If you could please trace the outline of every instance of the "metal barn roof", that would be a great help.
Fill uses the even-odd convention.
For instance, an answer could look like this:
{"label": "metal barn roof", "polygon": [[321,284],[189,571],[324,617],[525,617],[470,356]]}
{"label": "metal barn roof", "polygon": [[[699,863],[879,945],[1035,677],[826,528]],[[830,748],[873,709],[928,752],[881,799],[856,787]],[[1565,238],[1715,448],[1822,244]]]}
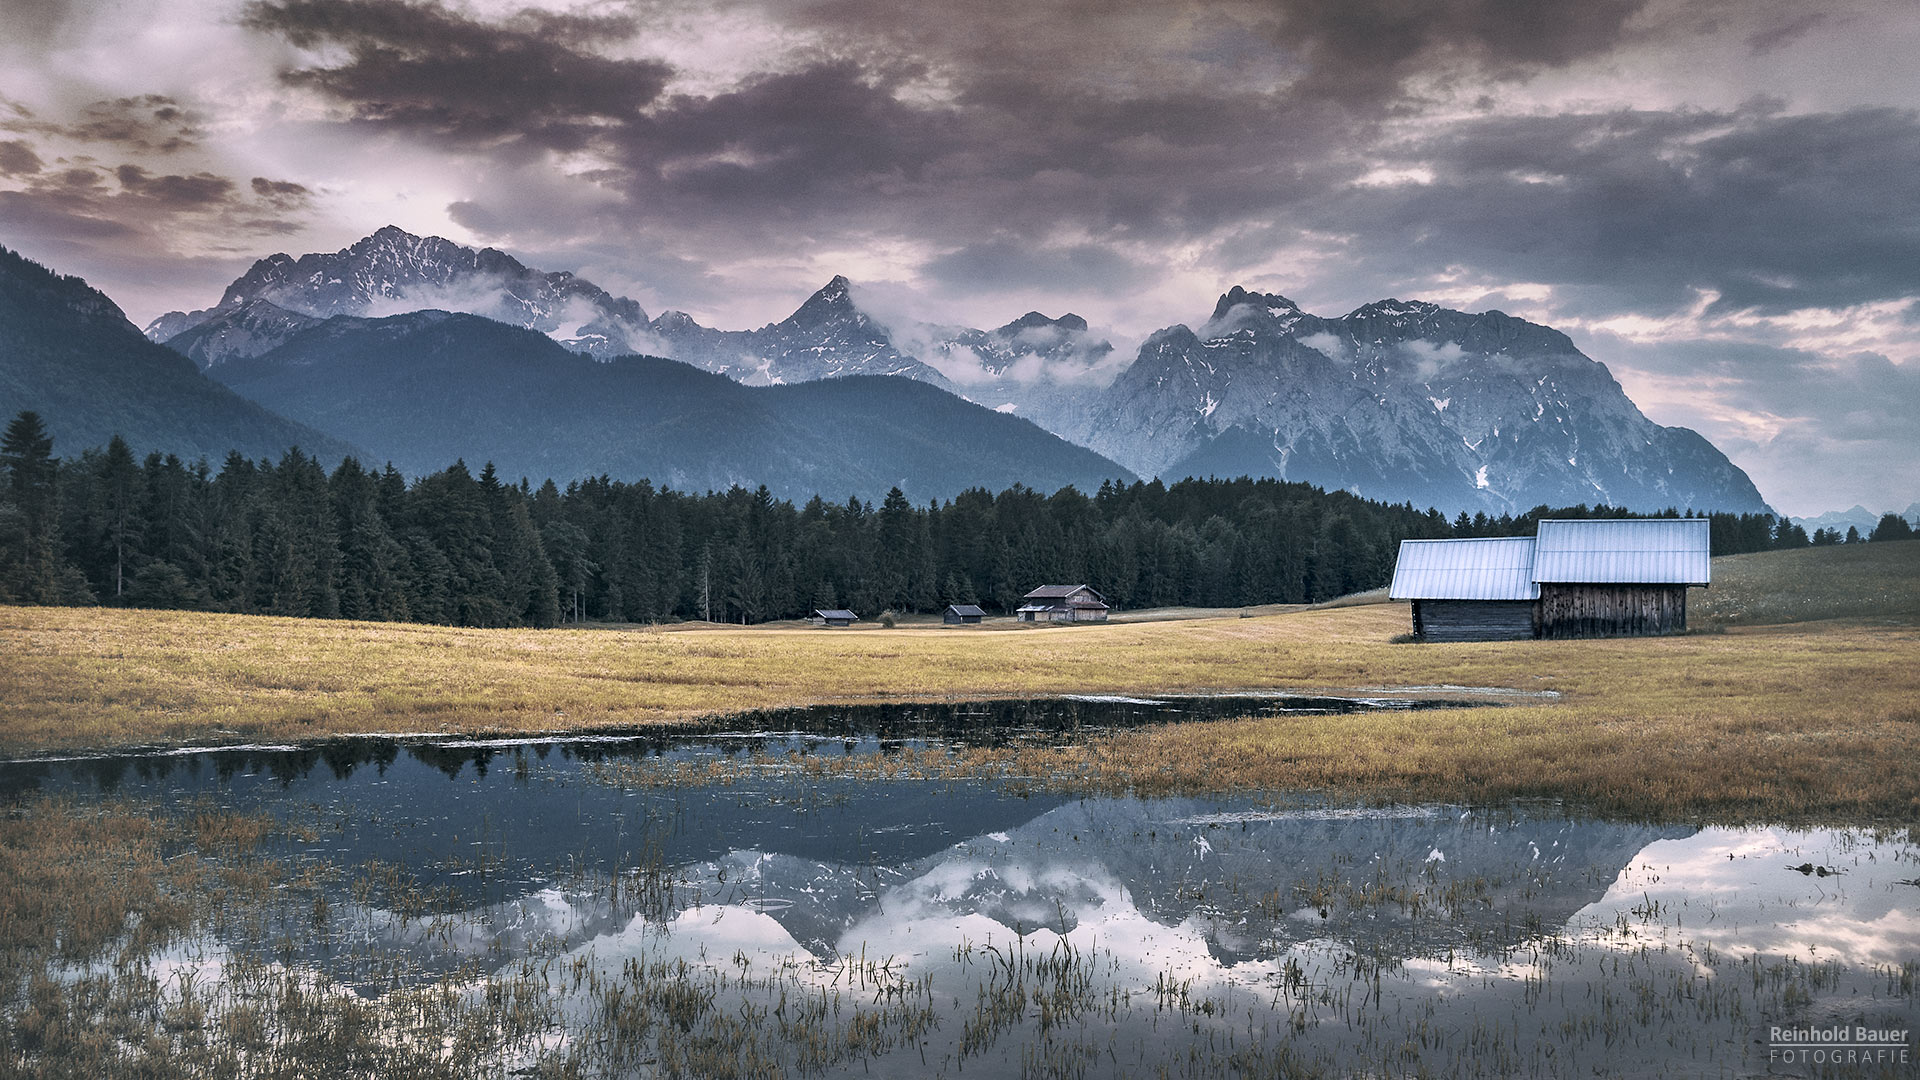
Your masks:
{"label": "metal barn roof", "polygon": [[1532,580],[1537,583],[1578,583],[1706,585],[1710,583],[1710,524],[1705,518],[1686,519],[1566,520],[1549,519],[1540,521],[1533,559]]}
{"label": "metal barn roof", "polygon": [[1064,599],[1082,590],[1086,590],[1098,598],[1104,599],[1103,595],[1089,586],[1084,584],[1078,585],[1046,585],[1025,594],[1024,599]]}
{"label": "metal barn roof", "polygon": [[949,604],[946,610],[957,616],[966,617],[984,617],[985,613],[983,609],[977,605]]}
{"label": "metal barn roof", "polygon": [[1402,540],[1389,595],[1391,599],[1532,600],[1541,594],[1534,580],[1534,541],[1530,537],[1442,540]]}
{"label": "metal barn roof", "polygon": [[815,609],[814,617],[830,620],[857,620],[858,616],[850,610],[840,609]]}

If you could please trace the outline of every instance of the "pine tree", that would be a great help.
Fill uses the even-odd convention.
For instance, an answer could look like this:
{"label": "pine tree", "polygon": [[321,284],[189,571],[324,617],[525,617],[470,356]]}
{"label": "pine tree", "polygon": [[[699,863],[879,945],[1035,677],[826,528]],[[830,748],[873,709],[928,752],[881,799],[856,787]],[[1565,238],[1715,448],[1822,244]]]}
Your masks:
{"label": "pine tree", "polygon": [[[584,622],[586,597],[593,575],[600,569],[590,556],[590,541],[586,532],[568,520],[556,517],[540,529],[542,545],[552,562],[562,600],[560,615],[563,622]],[[541,496],[536,495],[536,504]]]}
{"label": "pine tree", "polygon": [[5,470],[9,495],[27,520],[29,529],[38,534],[50,533],[53,525],[57,465],[52,455],[53,442],[37,412],[23,411],[10,422],[0,442],[0,467]]}
{"label": "pine tree", "polygon": [[1873,542],[1888,541],[1911,540],[1915,535],[1914,529],[1901,515],[1890,512],[1883,516],[1873,530],[1868,539]]}
{"label": "pine tree", "polygon": [[356,459],[348,457],[338,466],[329,481],[339,533],[340,612],[342,617],[371,620],[400,620],[410,617],[409,561],[405,547],[393,535],[379,509],[381,478],[364,470]]}
{"label": "pine tree", "polygon": [[141,531],[138,501],[139,467],[128,444],[116,434],[111,440],[99,464],[96,479],[103,516],[104,531],[99,540],[111,555],[110,595],[118,601],[124,596],[130,556],[134,554],[133,546]]}
{"label": "pine tree", "polygon": [[53,441],[39,415],[25,410],[10,422],[0,443],[0,468],[6,473],[6,501],[18,518],[17,537],[0,545],[4,563],[0,563],[0,595],[36,603],[55,603],[61,599],[63,572],[56,539],[58,465],[52,454]]}

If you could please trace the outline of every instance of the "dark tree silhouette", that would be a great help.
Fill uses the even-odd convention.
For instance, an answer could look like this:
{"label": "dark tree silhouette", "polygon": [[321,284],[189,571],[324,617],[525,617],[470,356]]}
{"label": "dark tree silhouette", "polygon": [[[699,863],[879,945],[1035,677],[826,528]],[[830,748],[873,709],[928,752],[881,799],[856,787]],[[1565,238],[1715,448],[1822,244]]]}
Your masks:
{"label": "dark tree silhouette", "polygon": [[[877,505],[815,497],[798,506],[743,487],[697,495],[599,476],[567,483],[507,481],[489,464],[475,477],[463,461],[410,482],[389,464],[377,472],[348,457],[330,474],[297,449],[272,462],[230,454],[218,469],[156,454],[138,462],[124,439],[60,462],[38,418],[22,414],[0,442],[0,600],[149,606],[491,626],[544,626],[589,620],[754,622],[801,617],[814,608],[848,607],[875,619],[884,611],[932,613],[949,603],[975,603],[1005,613],[1037,584],[1092,583],[1118,608],[1315,602],[1387,583],[1401,539],[1532,534],[1542,517],[1633,517],[1613,507],[1538,507],[1517,515],[1456,517],[1275,480],[1229,479],[1104,483],[1097,492],[971,489],[946,502],[915,505],[896,488]],[[1803,529],[1769,515],[1710,515],[1714,551],[1724,554],[1809,544]],[[1904,520],[1876,528],[1873,539],[1892,539]]]}

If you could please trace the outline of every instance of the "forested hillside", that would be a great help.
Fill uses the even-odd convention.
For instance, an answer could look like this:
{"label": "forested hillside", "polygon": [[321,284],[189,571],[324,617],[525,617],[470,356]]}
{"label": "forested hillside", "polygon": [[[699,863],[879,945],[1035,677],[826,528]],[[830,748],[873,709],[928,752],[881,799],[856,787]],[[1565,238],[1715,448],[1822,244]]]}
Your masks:
{"label": "forested hillside", "polygon": [[[1118,608],[1245,605],[1322,600],[1386,583],[1401,538],[1527,534],[1540,516],[1622,515],[1606,508],[1537,509],[1517,518],[1455,517],[1269,479],[1103,484],[1097,492],[971,489],[948,501],[915,505],[897,491],[878,502],[779,501],[762,488],[699,495],[603,478],[537,486],[458,463],[410,483],[395,469],[370,470],[349,458],[331,473],[299,451],[268,462],[231,454],[219,468],[155,454],[138,461],[124,441],[59,460],[39,418],[23,414],[9,425],[0,453],[0,601],[93,603],[489,626],[548,625],[579,620],[756,622],[798,616],[815,607],[848,606],[868,617],[885,610],[931,612],[950,602],[976,602],[1003,612],[1041,583],[1092,583]],[[1806,545],[1807,534],[1768,515],[1715,515],[1714,544],[1718,553]]]}
{"label": "forested hillside", "polygon": [[156,449],[188,456],[220,455],[235,447],[248,454],[275,455],[296,444],[332,463],[354,450],[344,442],[273,413],[201,374],[191,361],[144,338],[110,299],[78,278],[61,276],[0,246],[0,419],[32,409],[54,427],[65,445],[97,447],[117,433],[143,451]]}

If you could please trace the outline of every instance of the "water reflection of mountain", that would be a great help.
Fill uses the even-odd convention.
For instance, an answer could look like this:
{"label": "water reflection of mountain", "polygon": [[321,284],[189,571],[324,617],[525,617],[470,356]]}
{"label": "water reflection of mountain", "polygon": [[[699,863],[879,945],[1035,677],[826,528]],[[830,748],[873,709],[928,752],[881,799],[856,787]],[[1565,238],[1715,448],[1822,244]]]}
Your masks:
{"label": "water reflection of mountain", "polygon": [[[893,862],[783,851],[779,836],[762,834],[767,846],[741,847],[674,867],[680,885],[663,916],[713,906],[751,907],[775,921],[801,946],[822,959],[869,944],[873,950],[912,949],[907,924],[987,919],[1013,936],[1040,931],[1068,934],[1085,921],[1101,922],[1120,913],[1166,927],[1186,926],[1203,938],[1216,961],[1226,967],[1309,940],[1338,940],[1387,959],[1437,952],[1455,946],[1512,940],[1518,934],[1561,926],[1603,896],[1639,852],[1657,840],[1690,836],[1695,829],[1575,821],[1545,813],[1425,808],[1270,812],[1246,801],[1091,799],[1057,805],[1023,821],[972,835],[929,855]],[[561,911],[549,894],[473,914],[477,926],[543,927],[577,942],[631,918],[590,895],[568,895]],[[913,829],[913,800],[887,804],[864,798],[847,809],[854,818],[886,812],[898,828]],[[892,940],[853,941],[863,931]],[[694,834],[717,822],[688,825]]]}
{"label": "water reflection of mountain", "polygon": [[[568,871],[616,872],[648,862],[678,868],[680,906],[753,902],[807,948],[824,956],[889,903],[983,919],[1017,934],[1043,928],[1062,933],[1121,904],[1156,924],[1200,926],[1209,949],[1225,964],[1312,937],[1347,940],[1399,954],[1556,925],[1602,896],[1636,852],[1655,840],[1689,835],[1694,830],[1574,821],[1545,810],[1464,811],[1456,808],[1270,810],[1251,800],[1070,799],[981,781],[869,781],[744,768],[734,783],[630,788],[592,782],[587,767],[605,761],[772,756],[882,754],[906,739],[1051,738],[1178,713],[1191,716],[1357,705],[1299,698],[1191,698],[1156,702],[1061,700],[796,711],[754,717],[753,726],[822,729],[808,734],[714,736],[672,732],[543,741],[350,739],[301,747],[261,747],[0,765],[0,788],[122,793],[166,799],[205,795],[238,809],[329,813],[333,831],[309,850],[340,866],[376,860],[411,868],[478,909],[514,902]],[[568,918],[603,927],[616,913],[600,917],[568,900]],[[483,857],[492,869],[483,875],[459,872]]]}
{"label": "water reflection of mountain", "polygon": [[1017,934],[1044,929],[1065,933],[1119,901],[1161,925],[1196,924],[1218,959],[1229,964],[1293,941],[1331,937],[1396,954],[1442,948],[1494,931],[1558,926],[1602,896],[1632,859],[1654,840],[1692,835],[1695,829],[1576,821],[1557,816],[1438,808],[1274,812],[1217,800],[1090,799],[1056,807],[1014,828],[980,834],[892,873],[862,878],[848,866],[742,853],[688,872],[693,881],[725,880],[703,889],[702,902],[774,901],[767,912],[812,952],[830,956],[847,929],[867,919],[876,904],[947,909],[954,918],[981,915]]}

